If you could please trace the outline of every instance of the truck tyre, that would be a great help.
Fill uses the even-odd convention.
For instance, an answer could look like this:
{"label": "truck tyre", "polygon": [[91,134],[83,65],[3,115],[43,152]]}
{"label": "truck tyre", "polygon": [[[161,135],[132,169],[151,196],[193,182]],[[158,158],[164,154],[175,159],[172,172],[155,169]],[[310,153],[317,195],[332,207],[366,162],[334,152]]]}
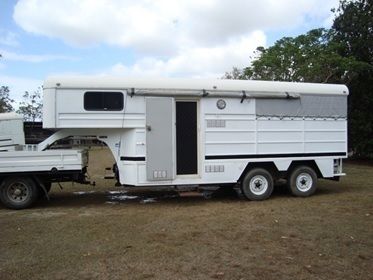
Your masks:
{"label": "truck tyre", "polygon": [[39,193],[38,188],[32,179],[27,177],[7,177],[2,183],[0,187],[0,201],[7,207],[11,209],[22,209],[30,207],[39,197]]}
{"label": "truck tyre", "polygon": [[307,166],[299,166],[293,170],[288,178],[288,186],[291,192],[294,196],[302,197],[306,197],[311,195],[316,191],[317,185],[317,175],[316,173],[311,167]]}
{"label": "truck tyre", "polygon": [[248,172],[245,177],[241,185],[242,193],[246,199],[258,201],[263,200],[269,198],[273,191],[273,185],[274,187],[272,175],[266,170],[261,168],[255,168]]}

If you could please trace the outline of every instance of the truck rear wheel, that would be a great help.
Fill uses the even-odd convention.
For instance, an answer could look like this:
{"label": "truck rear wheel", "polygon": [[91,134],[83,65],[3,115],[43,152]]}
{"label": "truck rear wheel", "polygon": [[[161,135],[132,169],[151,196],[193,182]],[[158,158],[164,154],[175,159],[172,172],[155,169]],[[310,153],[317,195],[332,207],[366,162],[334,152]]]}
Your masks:
{"label": "truck rear wheel", "polygon": [[25,177],[7,177],[2,183],[0,187],[0,201],[7,207],[11,209],[22,209],[30,207],[37,199],[39,195],[38,188],[35,183],[31,178]]}
{"label": "truck rear wheel", "polygon": [[312,195],[316,190],[317,186],[317,175],[316,173],[311,167],[307,166],[299,166],[293,170],[288,178],[288,186],[291,192],[294,196],[305,197]]}
{"label": "truck rear wheel", "polygon": [[241,189],[242,193],[247,199],[252,200],[264,200],[270,197],[273,191],[273,187],[274,185],[272,175],[266,170],[262,168],[255,168],[248,172],[245,177],[241,185]]}

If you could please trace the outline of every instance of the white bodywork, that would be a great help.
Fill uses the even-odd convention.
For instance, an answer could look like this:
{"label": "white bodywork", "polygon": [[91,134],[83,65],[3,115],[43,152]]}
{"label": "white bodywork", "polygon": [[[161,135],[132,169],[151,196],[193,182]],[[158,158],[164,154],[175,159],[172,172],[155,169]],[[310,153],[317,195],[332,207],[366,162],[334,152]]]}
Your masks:
{"label": "white bodywork", "polygon": [[2,152],[0,155],[0,174],[9,173],[31,173],[60,171],[71,171],[82,170],[88,163],[87,155],[84,151],[78,150],[48,150],[44,151],[30,150],[25,146],[24,150],[7,152]]}
{"label": "white bodywork", "polygon": [[[46,150],[54,141],[70,136],[95,136],[109,146],[118,166],[120,184],[140,186],[233,183],[237,182],[249,163],[266,162],[274,163],[278,171],[287,171],[293,161],[315,161],[322,176],[328,178],[343,175],[340,167],[334,165],[347,156],[347,116],[338,114],[339,108],[332,104],[334,99],[326,99],[337,113],[322,114],[328,107],[323,108],[315,115],[306,115],[309,110],[317,112],[318,108],[308,107],[295,113],[281,113],[282,104],[296,100],[297,106],[306,106],[306,100],[311,106],[313,101],[324,97],[342,99],[342,108],[349,91],[344,85],[334,85],[254,81],[210,80],[163,79],[153,80],[129,80],[111,77],[75,77],[71,78],[55,77],[47,80],[44,85],[44,100],[43,127],[57,130],[57,132],[38,146],[39,151]],[[146,102],[147,98],[168,98],[172,107],[167,119],[175,120],[175,102],[188,101],[196,102],[197,110],[197,163],[198,169],[195,174],[177,175],[175,157],[177,144],[175,138],[176,124],[170,127],[170,156],[167,160],[172,168],[171,172],[161,169],[150,172],[146,157],[149,152],[147,142],[149,122],[147,115]],[[100,92],[122,92],[124,97],[124,109],[117,111],[85,111],[84,106],[84,94],[91,91]],[[273,100],[275,115],[266,112],[265,105]],[[217,108],[217,100],[225,100],[226,107],[222,109]],[[293,112],[289,105],[288,112]],[[274,100],[284,100],[278,103]]]}
{"label": "white bodywork", "polygon": [[15,113],[4,113],[0,115],[0,151],[14,151],[18,145],[25,145],[25,139],[23,131],[23,117]]}
{"label": "white bodywork", "polygon": [[82,170],[88,163],[87,152],[80,150],[51,150],[39,151],[37,145],[25,145],[25,140],[23,128],[23,117],[15,113],[4,113],[0,115],[0,175],[15,173],[24,173],[66,171],[73,171]]}

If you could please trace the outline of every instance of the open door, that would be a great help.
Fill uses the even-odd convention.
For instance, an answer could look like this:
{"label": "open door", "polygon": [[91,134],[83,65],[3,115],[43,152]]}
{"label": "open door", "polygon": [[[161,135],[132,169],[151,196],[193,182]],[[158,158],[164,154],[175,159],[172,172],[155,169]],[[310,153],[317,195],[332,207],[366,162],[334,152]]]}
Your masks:
{"label": "open door", "polygon": [[146,97],[146,155],[147,175],[147,179],[151,181],[163,180],[171,180],[175,178],[175,172],[174,168],[175,164],[174,160],[175,156],[174,139],[174,113],[173,115],[174,98],[168,97]]}
{"label": "open door", "polygon": [[198,148],[197,135],[198,137],[197,128],[197,101],[176,101],[176,144],[177,150],[176,154],[177,160],[177,175],[192,175],[198,173]]}

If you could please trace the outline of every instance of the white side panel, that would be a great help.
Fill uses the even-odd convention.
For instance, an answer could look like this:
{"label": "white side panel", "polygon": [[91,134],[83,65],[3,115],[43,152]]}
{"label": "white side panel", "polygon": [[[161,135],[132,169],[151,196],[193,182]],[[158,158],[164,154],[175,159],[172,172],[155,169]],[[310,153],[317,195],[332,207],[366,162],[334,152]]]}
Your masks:
{"label": "white side panel", "polygon": [[[86,111],[84,108],[84,96],[85,90],[57,89],[56,92],[56,128],[119,128],[123,127],[124,109],[120,111]],[[126,102],[126,92],[123,92],[124,98],[124,105]]]}
{"label": "white side panel", "polygon": [[347,140],[347,121],[343,119],[326,119],[324,120],[305,120],[304,125],[305,153],[333,152],[346,152]]}
{"label": "white side panel", "polygon": [[323,177],[328,178],[328,177],[332,177],[334,176],[333,165],[333,158],[327,158],[323,159],[315,159],[315,161]]}
{"label": "white side panel", "polygon": [[279,171],[287,171],[292,161],[293,160],[285,159],[277,159],[273,161],[275,162],[274,163],[276,167]]}
{"label": "white side panel", "polygon": [[5,152],[1,153],[0,162],[0,173],[11,172],[21,172],[44,171],[49,171],[55,168],[62,171],[65,170],[79,170],[83,168],[87,163],[86,158],[82,156],[82,151],[72,150],[50,150],[46,151],[23,151]]}
{"label": "white side panel", "polygon": [[146,138],[145,129],[136,129],[135,133],[136,149],[135,154],[139,156],[145,156],[146,154]]}
{"label": "white side panel", "polygon": [[[210,184],[229,183],[236,182],[245,168],[247,164],[247,160],[230,160],[221,162],[215,161],[215,163],[207,163],[203,165],[202,177],[197,176],[193,177],[187,176],[179,176],[175,178],[172,182],[166,180],[162,180],[155,182],[153,182],[146,180],[146,167],[145,163],[139,163],[130,165],[126,165],[126,172],[129,176],[126,176],[126,184],[133,185],[150,186],[155,184],[158,185],[177,185],[200,184]],[[205,172],[207,166],[213,166],[220,167],[220,171],[217,167],[215,171]],[[221,166],[225,166],[223,168],[224,171],[222,171]],[[137,174],[137,177],[134,175]]]}
{"label": "white side panel", "polygon": [[14,150],[16,145],[24,145],[25,143],[24,133],[23,126],[23,120],[21,119],[0,119],[0,151],[7,151]]}
{"label": "white side panel", "polygon": [[205,142],[205,155],[219,155],[232,154],[255,153],[256,133],[255,134],[256,124],[254,113],[255,107],[255,99],[245,100],[241,103],[239,99],[232,99],[228,98],[224,99],[226,106],[223,110],[217,108],[217,104],[218,98],[211,98],[207,99],[202,99],[201,103],[203,107],[202,111],[203,117],[203,126],[205,129],[204,137],[203,138]]}
{"label": "white side panel", "polygon": [[303,153],[303,120],[299,119],[290,120],[285,120],[274,118],[270,118],[264,119],[257,119],[257,154],[274,154],[297,153]]}
{"label": "white side panel", "polygon": [[50,89],[44,89],[43,92],[43,128],[55,128],[56,126],[56,104],[55,91],[57,91],[53,88],[48,88]]}
{"label": "white side panel", "polygon": [[141,96],[134,96],[132,97],[128,96],[126,100],[126,105],[124,118],[123,127],[128,128],[144,128],[145,126],[145,97]]}
{"label": "white side panel", "polygon": [[267,154],[306,153],[319,153],[346,152],[347,138],[347,121],[343,119],[309,119],[289,118],[285,119],[275,118],[259,118],[257,121],[257,154]]}

